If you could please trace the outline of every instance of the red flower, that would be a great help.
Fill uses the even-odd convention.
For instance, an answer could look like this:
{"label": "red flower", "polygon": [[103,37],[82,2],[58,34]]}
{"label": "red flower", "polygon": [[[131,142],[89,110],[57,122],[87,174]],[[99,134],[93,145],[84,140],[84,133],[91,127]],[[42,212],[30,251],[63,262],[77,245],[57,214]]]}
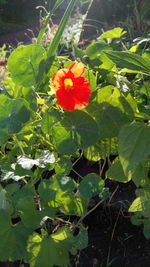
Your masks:
{"label": "red flower", "polygon": [[83,77],[85,70],[84,65],[81,63],[75,62],[67,69],[61,69],[59,70],[55,73],[54,74],[52,78],[53,85],[56,92],[57,102],[58,105],[65,109],[69,111],[72,111],[76,109],[81,109],[87,106],[89,102],[89,99],[91,95],[91,91],[89,81]]}

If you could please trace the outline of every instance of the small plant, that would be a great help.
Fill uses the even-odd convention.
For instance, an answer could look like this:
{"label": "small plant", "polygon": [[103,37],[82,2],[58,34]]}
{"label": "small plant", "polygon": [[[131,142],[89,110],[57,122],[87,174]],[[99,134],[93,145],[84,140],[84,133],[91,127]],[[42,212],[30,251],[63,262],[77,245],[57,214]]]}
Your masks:
{"label": "small plant", "polygon": [[[74,45],[73,49],[74,59],[70,60],[67,56],[58,56],[57,51],[64,28],[76,2],[72,0],[69,5],[53,39],[48,47],[44,48],[41,43],[50,17],[49,13],[35,43],[26,46],[20,45],[10,54],[1,85],[0,100],[0,143],[1,147],[0,158],[1,179],[0,196],[0,261],[14,261],[18,260],[22,263],[28,263],[31,267],[38,266],[42,267],[65,266],[69,263],[69,254],[76,255],[78,251],[84,249],[88,244],[88,230],[84,225],[83,220],[88,216],[100,205],[109,198],[109,192],[102,177],[106,159],[108,163],[108,168],[104,178],[124,183],[130,182],[131,178],[137,188],[137,197],[131,205],[128,211],[134,213],[132,220],[134,224],[143,224],[145,237],[150,238],[149,194],[150,194],[148,173],[150,161],[150,129],[149,125],[150,117],[149,105],[150,101],[149,86],[150,64],[149,51],[137,53],[133,47],[126,51],[122,51],[122,40],[119,44],[113,40],[120,40],[125,33],[122,28],[116,28],[105,33],[83,50]],[[83,155],[90,161],[95,161],[99,163],[103,160],[103,165],[99,164],[98,174],[89,173],[82,177],[74,168]],[[96,203],[91,208],[91,200],[97,195]],[[54,9],[63,1],[57,0]],[[114,155],[114,161],[110,160],[110,155]],[[72,173],[75,173],[77,178],[73,178]]]}

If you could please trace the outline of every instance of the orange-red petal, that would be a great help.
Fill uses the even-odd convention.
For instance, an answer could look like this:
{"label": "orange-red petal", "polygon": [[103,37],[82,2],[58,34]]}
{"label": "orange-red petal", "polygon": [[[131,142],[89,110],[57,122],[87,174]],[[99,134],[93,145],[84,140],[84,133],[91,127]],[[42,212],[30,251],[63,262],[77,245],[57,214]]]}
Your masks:
{"label": "orange-red petal", "polygon": [[85,70],[84,65],[81,63],[75,62],[67,69],[61,69],[59,70],[53,75],[52,80],[56,94],[57,100],[57,104],[63,108],[69,111],[73,111],[75,109],[81,109],[87,106],[89,102],[89,99],[91,95],[91,91],[89,81],[83,77]]}
{"label": "orange-red petal", "polygon": [[65,78],[67,73],[68,73],[68,69],[61,69],[59,70],[55,73],[54,74],[52,78],[53,86],[54,84],[54,89],[56,90],[60,89],[63,84],[62,85],[63,81],[63,78]]}
{"label": "orange-red petal", "polygon": [[73,73],[75,78],[78,77],[83,76],[85,72],[85,68],[83,64],[81,63],[76,62],[72,64],[69,68],[69,70]]}
{"label": "orange-red petal", "polygon": [[[63,89],[57,90],[56,94],[57,98],[57,104],[61,106],[63,108],[69,111],[73,111],[75,109],[81,109],[87,106],[89,102],[89,99],[91,95],[91,90],[89,86],[89,82],[85,79],[82,77],[81,76],[82,82],[82,83],[78,81],[74,81],[74,88],[71,90],[65,90]],[[79,77],[78,79],[80,79]]]}

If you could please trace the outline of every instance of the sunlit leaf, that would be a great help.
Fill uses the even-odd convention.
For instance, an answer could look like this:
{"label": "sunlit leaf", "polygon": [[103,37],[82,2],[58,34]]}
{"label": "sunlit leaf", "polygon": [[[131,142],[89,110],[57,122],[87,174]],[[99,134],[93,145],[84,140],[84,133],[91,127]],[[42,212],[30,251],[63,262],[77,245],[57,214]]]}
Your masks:
{"label": "sunlit leaf", "polygon": [[26,121],[27,122],[30,118],[30,111],[28,105],[28,103],[23,99],[11,99],[5,96],[1,95],[0,98],[0,140],[2,140],[5,138],[10,134],[17,133],[20,131]]}
{"label": "sunlit leaf", "polygon": [[55,172],[58,174],[64,175],[68,175],[70,172],[72,168],[72,163],[70,159],[66,158],[64,158],[64,157],[60,159],[55,165]]}
{"label": "sunlit leaf", "polygon": [[43,237],[36,233],[29,237],[27,249],[29,253],[28,260],[30,264],[31,267],[51,267],[56,266],[54,265],[60,266],[68,264],[69,260],[69,251],[72,244],[72,241],[73,237],[71,233],[67,227],[61,227],[57,232],[49,236],[47,236]]}
{"label": "sunlit leaf", "polygon": [[125,176],[122,166],[118,158],[116,158],[110,167],[107,172],[107,178],[111,179],[112,180],[120,182],[125,183],[129,182],[131,179],[131,177],[129,176]]}
{"label": "sunlit leaf", "polygon": [[44,67],[43,63],[45,59],[46,55],[45,51],[43,47],[39,45],[32,44],[30,45],[24,46],[20,46],[13,51],[10,56],[8,60],[8,68],[11,73],[13,79],[16,83],[21,85],[25,87],[30,87],[28,86],[36,85],[42,76],[44,72]]}
{"label": "sunlit leaf", "polygon": [[101,39],[108,38],[112,39],[115,38],[119,38],[125,34],[127,32],[122,29],[123,28],[117,27],[119,28],[115,28],[111,30],[109,30],[105,32],[101,35],[100,36],[99,38]]}
{"label": "sunlit leaf", "polygon": [[[102,138],[106,138],[115,137],[117,136],[121,126],[130,121],[133,116],[133,111],[132,107],[121,92],[116,88],[112,86],[108,86],[100,89],[95,97],[87,108],[87,110],[93,117],[96,121],[99,128],[99,137]],[[130,116],[127,116],[129,112]]]}

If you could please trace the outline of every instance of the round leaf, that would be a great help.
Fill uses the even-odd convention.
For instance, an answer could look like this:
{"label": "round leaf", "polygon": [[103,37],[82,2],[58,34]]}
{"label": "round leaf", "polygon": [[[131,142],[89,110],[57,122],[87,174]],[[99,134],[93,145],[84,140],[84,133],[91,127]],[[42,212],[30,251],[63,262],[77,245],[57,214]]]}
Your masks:
{"label": "round leaf", "polygon": [[70,154],[75,153],[77,149],[81,148],[85,148],[94,144],[95,144],[98,138],[98,128],[96,122],[87,114],[85,112],[76,110],[77,111],[71,112],[67,112],[64,116],[63,120],[54,126],[52,130],[53,136],[53,141],[56,147],[60,153],[65,154]]}
{"label": "round leaf", "polygon": [[39,45],[33,44],[25,46],[20,46],[13,51],[10,56],[8,60],[8,68],[12,75],[13,81],[25,87],[26,87],[34,85],[39,81],[44,70],[44,66],[42,66],[45,58],[45,51],[43,47]]}
{"label": "round leaf", "polygon": [[86,198],[91,198],[93,196],[97,195],[103,191],[104,187],[104,181],[97,175],[93,173],[86,175],[81,182],[79,186],[79,188],[80,194]]}

